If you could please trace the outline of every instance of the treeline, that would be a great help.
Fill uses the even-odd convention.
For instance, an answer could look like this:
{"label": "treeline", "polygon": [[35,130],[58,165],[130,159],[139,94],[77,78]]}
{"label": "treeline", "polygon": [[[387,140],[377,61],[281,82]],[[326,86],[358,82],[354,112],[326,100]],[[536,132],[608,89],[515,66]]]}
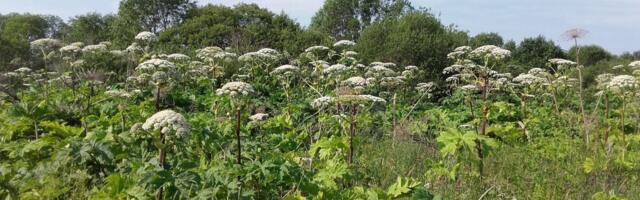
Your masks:
{"label": "treeline", "polygon": [[[506,41],[497,33],[481,33],[474,36],[453,25],[445,25],[427,9],[414,7],[408,0],[327,0],[313,18],[309,27],[304,27],[283,13],[277,14],[253,4],[241,4],[231,7],[220,5],[197,6],[193,0],[122,0],[116,14],[87,13],[65,20],[56,16],[12,13],[0,15],[0,71],[8,71],[24,66],[40,68],[43,62],[40,56],[34,55],[29,45],[31,41],[41,38],[57,38],[67,43],[78,42],[93,45],[107,40],[117,48],[126,48],[138,32],[150,31],[159,35],[162,46],[156,47],[171,52],[191,52],[195,49],[211,46],[226,47],[240,54],[266,47],[282,50],[290,55],[297,55],[306,47],[314,45],[328,45],[338,40],[346,39],[356,41],[356,48],[364,62],[382,61],[393,62],[403,65],[416,65],[430,73],[425,79],[438,77],[441,70],[450,64],[445,55],[454,48],[465,44],[474,47],[490,44],[503,47],[513,52],[509,70],[513,73],[519,73],[533,67],[544,67],[549,58],[575,59],[576,49],[565,51],[551,40],[542,36],[527,38],[520,42]],[[640,51],[615,55],[596,45],[580,46],[580,59],[585,66],[595,66],[590,70],[595,71],[628,61],[640,59]]]}

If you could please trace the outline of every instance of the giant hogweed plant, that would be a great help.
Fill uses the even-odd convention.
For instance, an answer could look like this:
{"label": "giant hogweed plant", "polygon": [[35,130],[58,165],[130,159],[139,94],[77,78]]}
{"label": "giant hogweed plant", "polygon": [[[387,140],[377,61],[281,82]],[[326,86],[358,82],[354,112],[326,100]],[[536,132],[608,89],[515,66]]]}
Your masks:
{"label": "giant hogweed plant", "polygon": [[[487,136],[487,128],[489,125],[489,121],[491,98],[490,94],[498,90],[505,80],[503,75],[493,70],[496,66],[503,64],[505,59],[509,57],[511,52],[496,46],[491,45],[487,45],[472,49],[466,46],[456,48],[453,52],[448,55],[449,58],[454,60],[455,64],[444,69],[443,72],[446,75],[452,75],[446,80],[457,85],[464,85],[460,87],[462,90],[479,91],[482,105],[479,116],[479,123],[475,125],[480,136]],[[483,157],[486,155],[483,152],[483,146],[479,145],[483,141],[478,139],[475,141],[479,144],[474,146],[480,159],[478,168],[480,176],[483,176]]]}

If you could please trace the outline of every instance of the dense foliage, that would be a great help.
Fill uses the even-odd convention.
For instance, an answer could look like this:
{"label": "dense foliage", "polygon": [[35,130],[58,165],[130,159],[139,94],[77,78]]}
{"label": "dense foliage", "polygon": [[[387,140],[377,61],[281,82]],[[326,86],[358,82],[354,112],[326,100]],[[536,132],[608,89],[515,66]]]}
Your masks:
{"label": "dense foliage", "polygon": [[577,46],[566,52],[543,36],[505,42],[497,33],[483,33],[472,36],[452,25],[445,25],[426,10],[415,9],[406,1],[367,0],[327,1],[307,30],[284,14],[275,14],[254,4],[196,6],[187,0],[123,0],[117,15],[86,14],[74,17],[67,23],[56,17],[25,14],[0,14],[0,199],[552,199],[640,199],[640,98],[640,57],[637,52],[616,56],[595,45],[578,45],[579,37],[572,38]]}

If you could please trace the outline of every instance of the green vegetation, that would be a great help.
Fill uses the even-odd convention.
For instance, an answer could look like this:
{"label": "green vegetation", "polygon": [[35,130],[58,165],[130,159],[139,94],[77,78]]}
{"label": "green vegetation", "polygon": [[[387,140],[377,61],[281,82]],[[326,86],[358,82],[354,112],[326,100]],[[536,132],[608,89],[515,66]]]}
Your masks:
{"label": "green vegetation", "polygon": [[640,199],[640,113],[639,104],[640,52],[613,55],[597,45],[581,45],[580,29],[567,32],[576,45],[567,52],[543,36],[524,39],[521,43],[506,41],[496,33],[483,33],[472,36],[452,25],[445,25],[426,10],[413,8],[407,1],[368,0],[327,0],[307,29],[284,14],[275,14],[254,4],[197,6],[189,0],[123,0],[117,15],[90,13],[64,21],[57,17],[26,14],[0,14],[0,199],[598,199]]}

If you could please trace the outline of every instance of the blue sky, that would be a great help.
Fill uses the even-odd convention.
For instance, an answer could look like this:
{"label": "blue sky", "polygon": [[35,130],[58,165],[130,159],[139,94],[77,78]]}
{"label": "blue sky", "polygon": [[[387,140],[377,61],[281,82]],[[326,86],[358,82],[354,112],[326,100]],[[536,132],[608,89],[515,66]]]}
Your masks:
{"label": "blue sky", "polygon": [[[412,0],[415,6],[430,8],[445,24],[455,24],[461,29],[469,31],[472,35],[481,32],[498,32],[506,39],[512,39],[519,41],[526,37],[543,35],[567,49],[572,44],[560,37],[565,30],[573,28],[581,28],[590,31],[583,43],[600,45],[614,53],[640,50],[640,0],[490,0]],[[0,13],[5,14],[11,12],[27,12],[41,14],[52,14],[60,16],[66,19],[73,16],[89,12],[110,13],[116,12],[119,0],[0,0]],[[198,0],[199,4],[216,3],[228,5],[234,5],[241,2],[256,3],[277,13],[285,12],[303,25],[307,25],[313,15],[322,5],[323,0]]]}

